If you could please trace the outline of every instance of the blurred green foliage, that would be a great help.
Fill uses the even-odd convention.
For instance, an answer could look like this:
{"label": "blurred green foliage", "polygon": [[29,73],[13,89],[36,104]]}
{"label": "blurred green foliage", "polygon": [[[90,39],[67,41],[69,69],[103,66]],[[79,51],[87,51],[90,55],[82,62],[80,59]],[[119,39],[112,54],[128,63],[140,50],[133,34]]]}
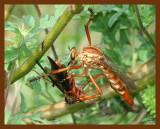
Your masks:
{"label": "blurred green foliage", "polygon": [[151,85],[150,85],[143,91],[142,96],[143,100],[143,104],[144,104],[148,112],[155,118],[156,114],[156,107],[155,103],[156,105],[155,101],[156,103],[155,98],[155,88]]}
{"label": "blurred green foliage", "polygon": [[[145,63],[155,56],[155,52],[148,38],[142,33],[137,20],[133,6],[134,5],[84,5],[84,10],[73,18],[71,22],[60,35],[56,41],[55,45],[56,51],[61,61],[67,65],[69,52],[68,47],[76,46],[79,50],[82,46],[81,45],[84,41],[86,37],[84,29],[84,25],[88,19],[89,15],[88,8],[92,8],[95,14],[93,21],[90,27],[92,39],[93,43],[96,38],[100,39],[100,43],[94,44],[101,47],[106,56],[110,58],[114,64],[119,64],[117,65],[127,72],[127,68],[132,68],[139,64],[143,64]],[[43,40],[45,36],[44,29],[50,29],[56,22],[68,5],[41,5],[42,14],[39,18],[33,5],[17,5],[13,11],[8,21],[5,22],[5,32],[6,30],[5,39],[5,69],[10,75],[13,69],[17,67],[25,61],[35,49]],[[135,121],[140,112],[131,112],[118,96],[109,100],[103,100],[97,103],[90,108],[83,109],[73,115],[70,114],[54,120],[43,120],[39,118],[40,114],[35,114],[29,117],[36,124],[69,124],[73,123],[73,116],[77,124],[130,124]],[[19,109],[16,114],[13,114],[11,110],[5,109],[5,124],[26,124],[21,120],[27,117],[21,114],[41,106],[59,102],[64,99],[64,97],[61,92],[48,81],[45,79],[41,79],[31,83],[27,81],[39,75],[34,71],[38,71],[40,74],[44,72],[37,66],[34,66],[32,71],[24,77],[16,82],[21,86],[18,96],[20,98],[19,105]],[[144,124],[151,123],[155,123],[156,112],[155,109],[155,83],[153,84],[149,84],[148,87],[141,92],[142,103],[137,102],[138,106],[146,109],[147,115],[139,122]],[[151,5],[138,5],[139,10],[142,22],[144,26],[150,34],[155,43],[155,6]],[[49,63],[45,55],[40,59],[40,63],[44,66],[50,68]],[[101,36],[92,37],[93,32],[101,33]],[[106,85],[106,80],[99,80],[99,84]],[[76,83],[81,84],[84,79],[79,79]],[[50,50],[47,54],[53,56]]]}

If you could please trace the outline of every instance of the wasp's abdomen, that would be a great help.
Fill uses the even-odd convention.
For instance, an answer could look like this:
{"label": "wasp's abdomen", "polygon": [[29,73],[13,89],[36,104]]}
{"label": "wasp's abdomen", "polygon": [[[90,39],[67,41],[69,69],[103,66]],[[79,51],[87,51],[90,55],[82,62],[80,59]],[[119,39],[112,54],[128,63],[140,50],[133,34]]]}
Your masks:
{"label": "wasp's abdomen", "polygon": [[133,103],[133,100],[131,96],[130,96],[128,91],[125,85],[127,85],[116,75],[115,71],[114,73],[110,67],[105,67],[107,68],[103,68],[103,71],[105,75],[108,79],[108,80],[111,84],[111,86],[117,93],[121,95],[124,100],[129,104],[127,105],[131,105],[132,107]]}

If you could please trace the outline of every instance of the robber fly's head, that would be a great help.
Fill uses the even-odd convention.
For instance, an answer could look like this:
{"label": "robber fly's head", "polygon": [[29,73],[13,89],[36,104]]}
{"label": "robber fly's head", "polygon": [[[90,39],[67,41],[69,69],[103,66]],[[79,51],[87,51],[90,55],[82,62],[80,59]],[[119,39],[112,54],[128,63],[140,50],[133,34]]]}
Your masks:
{"label": "robber fly's head", "polygon": [[69,64],[76,64],[77,62],[78,56],[79,54],[76,48],[74,47],[70,48],[69,47],[70,53],[70,60]]}

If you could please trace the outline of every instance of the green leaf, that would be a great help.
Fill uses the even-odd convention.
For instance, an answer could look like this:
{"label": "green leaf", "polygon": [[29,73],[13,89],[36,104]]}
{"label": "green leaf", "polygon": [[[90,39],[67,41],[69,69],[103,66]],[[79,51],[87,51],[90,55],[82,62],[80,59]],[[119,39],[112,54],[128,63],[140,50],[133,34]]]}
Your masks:
{"label": "green leaf", "polygon": [[32,85],[33,90],[37,93],[35,94],[40,94],[41,92],[41,87],[39,81],[40,80],[37,80],[33,82],[32,83],[33,87]]}
{"label": "green leaf", "polygon": [[92,29],[98,32],[106,32],[107,30],[107,26],[108,28],[107,23],[107,19],[108,17],[107,16],[103,16],[103,14],[101,13],[99,13],[95,15],[93,21],[92,26],[91,24],[91,29]]}
{"label": "green leaf", "polygon": [[25,122],[22,120],[26,117],[23,115],[16,115],[12,116],[8,123],[8,124],[21,125],[25,125]]}
{"label": "green leaf", "polygon": [[121,45],[122,45],[126,44],[128,40],[127,36],[126,31],[125,29],[121,29],[120,32],[120,41],[119,41]]}
{"label": "green leaf", "polygon": [[115,13],[115,14],[111,16],[108,22],[108,26],[111,28],[122,14],[122,12],[119,12]]}
{"label": "green leaf", "polygon": [[21,91],[20,93],[21,99],[20,108],[20,112],[24,112],[27,111],[27,107],[25,102],[25,98],[23,94],[22,93]]}
{"label": "green leaf", "polygon": [[147,87],[143,92],[142,96],[143,100],[143,104],[144,104],[148,112],[154,117],[155,117],[156,113],[156,102],[155,98],[156,100],[155,95],[156,97],[155,92],[155,85],[148,85]]}
{"label": "green leaf", "polygon": [[12,43],[13,47],[17,42],[16,36],[14,37],[9,37],[5,38],[5,42],[7,42]]}
{"label": "green leaf", "polygon": [[[9,48],[5,48],[5,63],[10,63],[8,62],[12,61],[16,59],[18,55],[17,50],[17,48],[13,47]],[[13,55],[13,53],[14,53],[14,54]]]}
{"label": "green leaf", "polygon": [[68,6],[69,5],[65,5],[61,4],[63,5],[55,5],[55,12],[54,13],[55,19],[57,22],[58,19],[63,13]]}
{"label": "green leaf", "polygon": [[24,25],[31,29],[32,28],[35,26],[35,18],[32,16],[23,16],[23,19]]}
{"label": "green leaf", "polygon": [[23,99],[25,103],[25,108],[26,106],[25,110],[30,110],[28,109],[32,108],[36,106],[34,100],[35,95],[36,97],[36,93],[32,90],[34,89],[29,88],[31,87],[26,86],[24,80],[22,84],[24,85],[22,86],[21,87],[21,93],[23,96],[23,98],[21,99]]}
{"label": "green leaf", "polygon": [[11,61],[10,62],[8,65],[9,66],[5,65],[7,66],[7,71],[10,71],[14,69],[15,67],[16,69],[15,64],[16,66],[15,60]]}
{"label": "green leaf", "polygon": [[[95,14],[96,13],[103,12],[104,13],[113,11],[116,7],[115,5],[92,5],[88,7],[90,7],[90,9],[91,7]],[[87,8],[85,11],[86,11],[89,9]]]}
{"label": "green leaf", "polygon": [[5,108],[4,116],[5,114],[4,119],[4,123],[7,124],[10,118],[12,113],[11,110],[10,110],[7,108]]}
{"label": "green leaf", "polygon": [[5,23],[5,30],[8,31],[13,32],[19,34],[17,33],[21,33],[20,32],[18,28],[17,25],[16,25],[13,23],[8,21],[8,22]]}
{"label": "green leaf", "polygon": [[67,7],[67,5],[55,5],[55,7],[54,16],[49,17],[49,15],[48,14],[41,16],[40,20],[40,24],[39,28],[42,29],[49,28],[53,26],[54,26],[54,25],[58,19],[63,13],[64,11]]}
{"label": "green leaf", "polygon": [[145,43],[141,44],[141,45],[137,53],[138,53],[138,57],[140,61],[144,62],[148,61],[152,56],[153,58],[154,53],[152,47],[150,45],[152,44],[148,44],[150,43],[146,41]]}
{"label": "green leaf", "polygon": [[142,21],[144,26],[147,27],[152,23],[153,23],[154,20],[155,22],[155,6],[151,5],[142,5],[137,7],[139,7],[139,9]]}
{"label": "green leaf", "polygon": [[108,49],[105,49],[105,53],[111,60],[117,64],[120,64],[120,56],[116,51]]}
{"label": "green leaf", "polygon": [[123,4],[122,9],[124,13],[127,11],[129,11],[129,5],[124,5]]}
{"label": "green leaf", "polygon": [[143,61],[146,61],[148,58],[148,51],[146,50],[143,50],[139,51],[139,59]]}
{"label": "green leaf", "polygon": [[48,28],[53,26],[56,21],[55,17],[53,16],[52,15],[49,19],[49,15],[45,14],[47,15],[43,15],[40,19],[40,24],[39,28],[42,29]]}

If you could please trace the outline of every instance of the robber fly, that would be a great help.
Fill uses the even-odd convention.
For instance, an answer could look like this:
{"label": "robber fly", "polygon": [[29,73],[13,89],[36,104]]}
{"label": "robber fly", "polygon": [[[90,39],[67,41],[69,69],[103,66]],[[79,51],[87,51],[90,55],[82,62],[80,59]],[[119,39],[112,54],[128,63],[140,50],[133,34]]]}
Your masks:
{"label": "robber fly", "polygon": [[[58,74],[67,70],[77,69],[84,68],[84,72],[82,74],[76,75],[76,74],[73,76],[84,76],[84,77],[88,75],[91,81],[94,85],[96,88],[96,95],[90,97],[90,99],[101,96],[102,95],[102,91],[101,89],[96,82],[96,79],[101,77],[103,76],[108,79],[109,83],[111,84],[111,88],[115,90],[123,99],[128,105],[132,106],[133,104],[133,100],[129,93],[127,88],[126,87],[126,83],[121,79],[107,62],[109,61],[100,49],[93,46],[92,45],[89,31],[88,27],[93,18],[93,11],[91,10],[89,10],[91,13],[90,17],[86,25],[85,26],[85,30],[89,44],[89,46],[83,48],[82,52],[78,52],[76,48],[74,46],[71,50],[70,55],[70,59],[71,59],[69,63],[70,64],[68,67],[52,71],[52,74]],[[95,77],[93,77],[92,73],[93,69],[97,69],[103,72],[102,73],[102,74]],[[76,65],[79,60],[80,64],[81,65]]]}

